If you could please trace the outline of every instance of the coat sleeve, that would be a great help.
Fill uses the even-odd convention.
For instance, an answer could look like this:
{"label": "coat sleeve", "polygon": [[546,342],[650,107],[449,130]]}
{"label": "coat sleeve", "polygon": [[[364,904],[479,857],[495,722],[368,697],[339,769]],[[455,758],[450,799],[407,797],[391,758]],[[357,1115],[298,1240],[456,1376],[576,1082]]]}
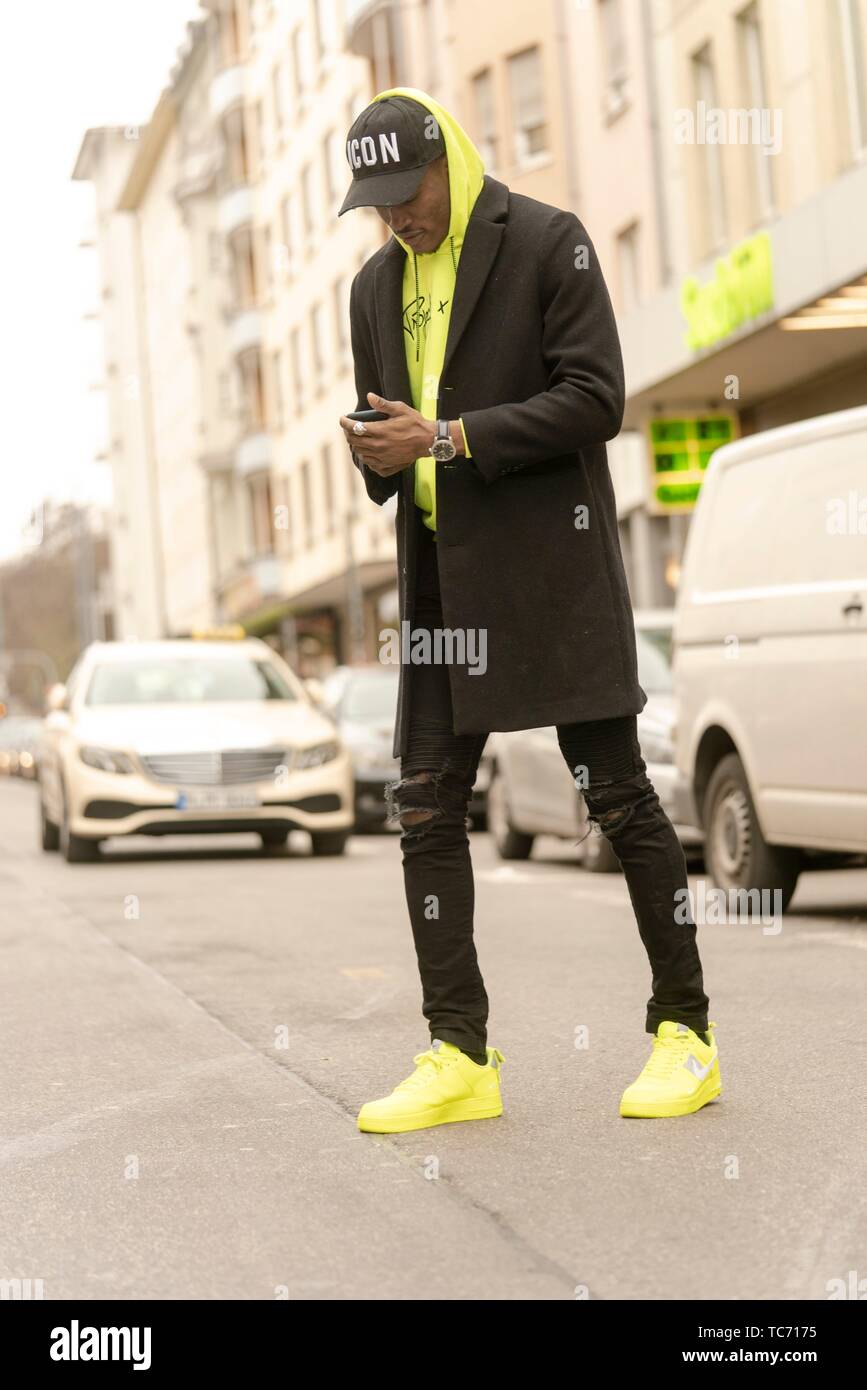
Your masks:
{"label": "coat sleeve", "polygon": [[[355,410],[370,409],[367,392],[373,392],[381,396],[383,392],[376,368],[367,324],[359,308],[356,290],[358,275],[352,281],[350,292],[350,330],[357,401]],[[381,507],[398,489],[400,484],[400,473],[384,478],[368,467],[350,446],[352,461],[362,474],[368,496]]]}
{"label": "coat sleeve", "polygon": [[475,468],[487,483],[509,472],[612,439],[620,430],[624,406],[624,376],[620,344],[611,303],[596,252],[580,220],[569,211],[556,210],[540,243],[538,270],[543,323],[541,351],[549,376],[549,388],[522,401],[461,413]]}

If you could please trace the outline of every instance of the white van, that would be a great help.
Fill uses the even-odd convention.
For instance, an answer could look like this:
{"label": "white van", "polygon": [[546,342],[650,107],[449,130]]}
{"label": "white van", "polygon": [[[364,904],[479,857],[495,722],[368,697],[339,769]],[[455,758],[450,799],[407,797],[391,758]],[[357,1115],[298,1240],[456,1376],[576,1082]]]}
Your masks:
{"label": "white van", "polygon": [[751,436],[719,449],[711,460],[688,537],[676,614],[674,672],[678,709],[675,760],[690,785],[704,834],[708,872],[719,888],[781,889],[784,906],[793,893],[798,874],[813,856],[867,854],[867,407],[859,407]]}

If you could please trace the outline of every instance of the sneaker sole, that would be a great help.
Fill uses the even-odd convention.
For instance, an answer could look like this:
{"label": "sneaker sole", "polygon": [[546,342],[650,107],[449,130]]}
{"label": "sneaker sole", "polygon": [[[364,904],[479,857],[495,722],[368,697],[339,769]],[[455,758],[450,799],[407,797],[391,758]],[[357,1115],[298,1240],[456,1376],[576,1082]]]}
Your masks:
{"label": "sneaker sole", "polygon": [[625,1104],[621,1101],[620,1110],[621,1117],[630,1118],[662,1118],[675,1117],[693,1113],[715,1100],[721,1095],[721,1084],[716,1082],[707,1087],[703,1086],[692,1096],[682,1101],[672,1102],[644,1103],[629,1102]]}
{"label": "sneaker sole", "polygon": [[498,1098],[495,1102],[488,1100],[468,1100],[452,1103],[442,1107],[435,1112],[425,1111],[399,1117],[367,1118],[361,1112],[357,1121],[358,1129],[363,1132],[378,1133],[401,1133],[438,1126],[442,1124],[500,1117],[503,1112],[502,1100]]}

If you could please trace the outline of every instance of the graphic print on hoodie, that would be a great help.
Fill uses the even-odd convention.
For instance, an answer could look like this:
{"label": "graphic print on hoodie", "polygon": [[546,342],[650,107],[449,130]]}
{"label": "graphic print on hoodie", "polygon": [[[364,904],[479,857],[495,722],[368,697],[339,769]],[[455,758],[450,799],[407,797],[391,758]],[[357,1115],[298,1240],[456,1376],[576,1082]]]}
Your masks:
{"label": "graphic print on hoodie", "polygon": [[[468,220],[483,185],[484,169],[482,157],[459,123],[427,93],[411,87],[397,87],[377,93],[374,102],[392,96],[410,97],[430,111],[438,123],[445,142],[448,166],[451,210],[448,233],[434,252],[417,254],[410,245],[391,232],[406,253],[402,292],[404,338],[413,405],[426,419],[436,420],[439,388],[459,260]],[[430,455],[423,455],[414,464],[414,501],[424,514],[423,521],[432,531],[436,531],[436,463]]]}

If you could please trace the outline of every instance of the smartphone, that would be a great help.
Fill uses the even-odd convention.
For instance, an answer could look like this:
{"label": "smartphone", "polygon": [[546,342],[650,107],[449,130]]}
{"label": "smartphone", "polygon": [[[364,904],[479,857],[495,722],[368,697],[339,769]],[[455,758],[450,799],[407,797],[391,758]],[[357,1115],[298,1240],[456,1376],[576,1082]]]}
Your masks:
{"label": "smartphone", "polygon": [[391,418],[388,414],[371,409],[367,409],[347,413],[346,418],[355,421],[360,421],[364,423],[369,423],[385,421]]}

